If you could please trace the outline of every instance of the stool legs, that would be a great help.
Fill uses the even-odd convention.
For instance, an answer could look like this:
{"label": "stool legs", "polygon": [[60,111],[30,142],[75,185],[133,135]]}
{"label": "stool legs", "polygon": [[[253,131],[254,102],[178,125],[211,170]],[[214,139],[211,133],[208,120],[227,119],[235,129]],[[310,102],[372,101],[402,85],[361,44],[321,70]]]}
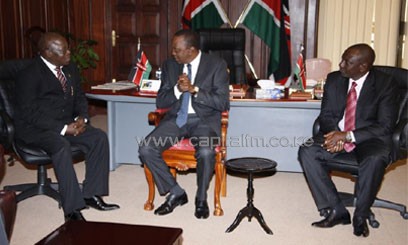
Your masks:
{"label": "stool legs", "polygon": [[254,193],[253,182],[253,177],[252,172],[249,172],[248,178],[247,199],[247,206],[240,210],[236,218],[232,224],[227,228],[226,232],[231,232],[237,227],[244,217],[248,217],[248,218],[249,223],[254,216],[258,221],[267,234],[273,234],[269,227],[267,225],[261,213],[253,204],[253,197]]}

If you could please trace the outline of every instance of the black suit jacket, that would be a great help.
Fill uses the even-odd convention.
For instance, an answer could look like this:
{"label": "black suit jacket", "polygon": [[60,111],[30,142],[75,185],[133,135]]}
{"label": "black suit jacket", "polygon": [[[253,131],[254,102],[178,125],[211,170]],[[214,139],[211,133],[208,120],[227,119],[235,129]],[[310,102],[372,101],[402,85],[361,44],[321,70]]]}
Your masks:
{"label": "black suit jacket", "polygon": [[[355,129],[353,132],[356,140],[356,146],[360,143],[374,138],[382,140],[387,145],[391,145],[391,136],[394,129],[398,114],[398,102],[397,83],[391,76],[372,68],[364,83],[357,101]],[[320,136],[334,130],[339,130],[338,125],[339,121],[343,118],[347,97],[349,79],[342,76],[340,72],[336,71],[329,74],[325,85],[321,108],[321,112],[319,116],[320,124]]]}
{"label": "black suit jacket", "polygon": [[32,64],[20,72],[16,85],[16,104],[15,121],[17,137],[21,138],[28,143],[39,134],[45,130],[51,130],[59,133],[66,124],[73,122],[75,117],[80,116],[88,118],[87,100],[81,88],[79,72],[75,64],[71,63],[63,67],[62,70],[67,80],[67,90],[65,94],[59,81],[56,77],[39,56],[34,59]]}
{"label": "black suit jacket", "polygon": [[[195,79],[194,85],[200,88],[196,96],[192,96],[192,105],[197,115],[219,135],[221,131],[221,113],[224,111],[229,109],[229,82],[226,62],[222,59],[218,57],[204,53],[202,53],[200,62]],[[178,76],[182,74],[183,64],[178,64],[174,58],[170,58],[163,63],[162,68],[162,81],[156,101],[157,108],[170,108],[164,120],[174,120],[180,107],[180,100],[175,97],[174,88],[177,84]]]}

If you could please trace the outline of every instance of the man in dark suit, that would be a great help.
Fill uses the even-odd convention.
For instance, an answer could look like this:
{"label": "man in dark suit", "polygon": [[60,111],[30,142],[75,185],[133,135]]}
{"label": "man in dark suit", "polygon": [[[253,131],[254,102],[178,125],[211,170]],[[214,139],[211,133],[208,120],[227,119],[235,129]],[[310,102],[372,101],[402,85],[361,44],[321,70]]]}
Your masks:
{"label": "man in dark suit", "polygon": [[[172,57],[164,62],[162,66],[162,81],[156,101],[157,107],[170,109],[159,125],[145,138],[145,144],[140,144],[139,151],[141,160],[151,171],[160,194],[164,195],[168,193],[166,200],[160,207],[155,210],[155,215],[164,215],[172,212],[174,208],[188,202],[186,193],[177,183],[162,158],[161,153],[172,145],[175,139],[180,139],[188,136],[196,149],[197,169],[197,190],[195,202],[195,217],[200,218],[206,218],[210,215],[207,200],[207,190],[214,170],[215,160],[215,144],[208,144],[208,139],[220,138],[221,128],[221,113],[229,108],[229,87],[227,66],[225,61],[217,57],[203,53],[199,49],[199,35],[191,30],[180,30],[174,36],[172,42]],[[157,143],[161,139],[163,144]]]}
{"label": "man in dark suit", "polygon": [[366,220],[381,184],[386,167],[389,162],[391,149],[391,138],[397,118],[397,84],[392,77],[372,68],[375,57],[375,51],[367,44],[357,44],[346,49],[339,64],[340,70],[329,74],[325,86],[320,115],[320,133],[313,139],[314,143],[310,145],[304,144],[299,150],[299,159],[317,207],[326,217],[322,220],[311,224],[316,227],[330,227],[340,224],[351,224],[350,215],[342,203],[335,186],[325,168],[325,163],[340,153],[344,154],[355,154],[359,164],[359,177],[356,183],[356,190],[358,197],[353,218],[354,235],[368,237],[369,232]]}
{"label": "man in dark suit", "polygon": [[[17,137],[26,143],[38,146],[50,154],[53,161],[53,166],[59,186],[59,191],[66,220],[84,220],[80,210],[88,206],[101,210],[110,210],[120,208],[114,204],[106,204],[100,196],[108,194],[109,157],[108,139],[103,131],[90,125],[87,109],[87,101],[81,89],[80,75],[76,65],[70,62],[70,51],[66,39],[58,33],[46,33],[39,39],[39,56],[34,58],[33,63],[21,72],[17,80],[16,89],[17,100],[15,125]],[[71,148],[71,144],[79,145],[81,149],[85,154],[86,166],[86,174],[81,191],[73,166]]]}

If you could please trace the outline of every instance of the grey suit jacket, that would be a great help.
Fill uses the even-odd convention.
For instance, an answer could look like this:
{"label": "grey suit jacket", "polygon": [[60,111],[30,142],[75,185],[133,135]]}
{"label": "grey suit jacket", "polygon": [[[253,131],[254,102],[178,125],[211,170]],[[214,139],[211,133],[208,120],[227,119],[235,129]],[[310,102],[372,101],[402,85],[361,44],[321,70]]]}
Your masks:
{"label": "grey suit jacket", "polygon": [[[199,91],[196,96],[192,96],[192,105],[197,115],[215,131],[219,136],[221,129],[221,113],[224,111],[229,109],[229,82],[226,62],[222,58],[204,53],[202,53],[199,67],[198,68],[194,83],[195,86],[199,87]],[[179,74],[182,74],[183,64],[178,64],[172,57],[163,63],[162,68],[162,81],[156,101],[157,108],[168,108],[169,110],[164,120],[174,120],[180,107],[180,101],[174,94],[174,86],[176,86]]]}
{"label": "grey suit jacket", "polygon": [[79,72],[75,64],[71,63],[61,69],[67,79],[68,90],[65,94],[59,81],[52,72],[41,59],[40,57],[36,57],[31,65],[20,72],[16,82],[16,104],[15,121],[17,137],[21,138],[28,142],[38,134],[45,130],[51,130],[58,133],[63,129],[64,125],[73,122],[75,117],[80,116],[88,118],[87,100],[81,88]]}
{"label": "grey suit jacket", "polygon": [[[397,82],[390,76],[378,70],[372,69],[366,79],[364,83],[357,101],[355,129],[353,132],[356,139],[356,144],[375,138],[382,140],[386,144],[391,144],[391,136],[394,129],[398,113],[398,103]],[[334,130],[338,130],[338,122],[342,119],[346,105],[348,85],[349,79],[342,76],[340,72],[336,71],[329,74],[325,86],[320,115],[319,114],[320,126],[320,133],[324,134]]]}

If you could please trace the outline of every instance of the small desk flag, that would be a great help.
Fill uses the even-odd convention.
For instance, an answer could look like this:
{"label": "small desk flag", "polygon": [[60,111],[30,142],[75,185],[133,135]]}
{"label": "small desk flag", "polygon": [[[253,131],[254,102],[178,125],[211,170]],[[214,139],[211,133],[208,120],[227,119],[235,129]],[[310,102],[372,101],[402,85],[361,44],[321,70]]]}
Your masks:
{"label": "small desk flag", "polygon": [[128,77],[128,80],[139,86],[142,80],[145,79],[149,79],[150,71],[151,73],[152,68],[144,52],[140,49],[139,49],[137,53],[135,66],[133,66]]}

